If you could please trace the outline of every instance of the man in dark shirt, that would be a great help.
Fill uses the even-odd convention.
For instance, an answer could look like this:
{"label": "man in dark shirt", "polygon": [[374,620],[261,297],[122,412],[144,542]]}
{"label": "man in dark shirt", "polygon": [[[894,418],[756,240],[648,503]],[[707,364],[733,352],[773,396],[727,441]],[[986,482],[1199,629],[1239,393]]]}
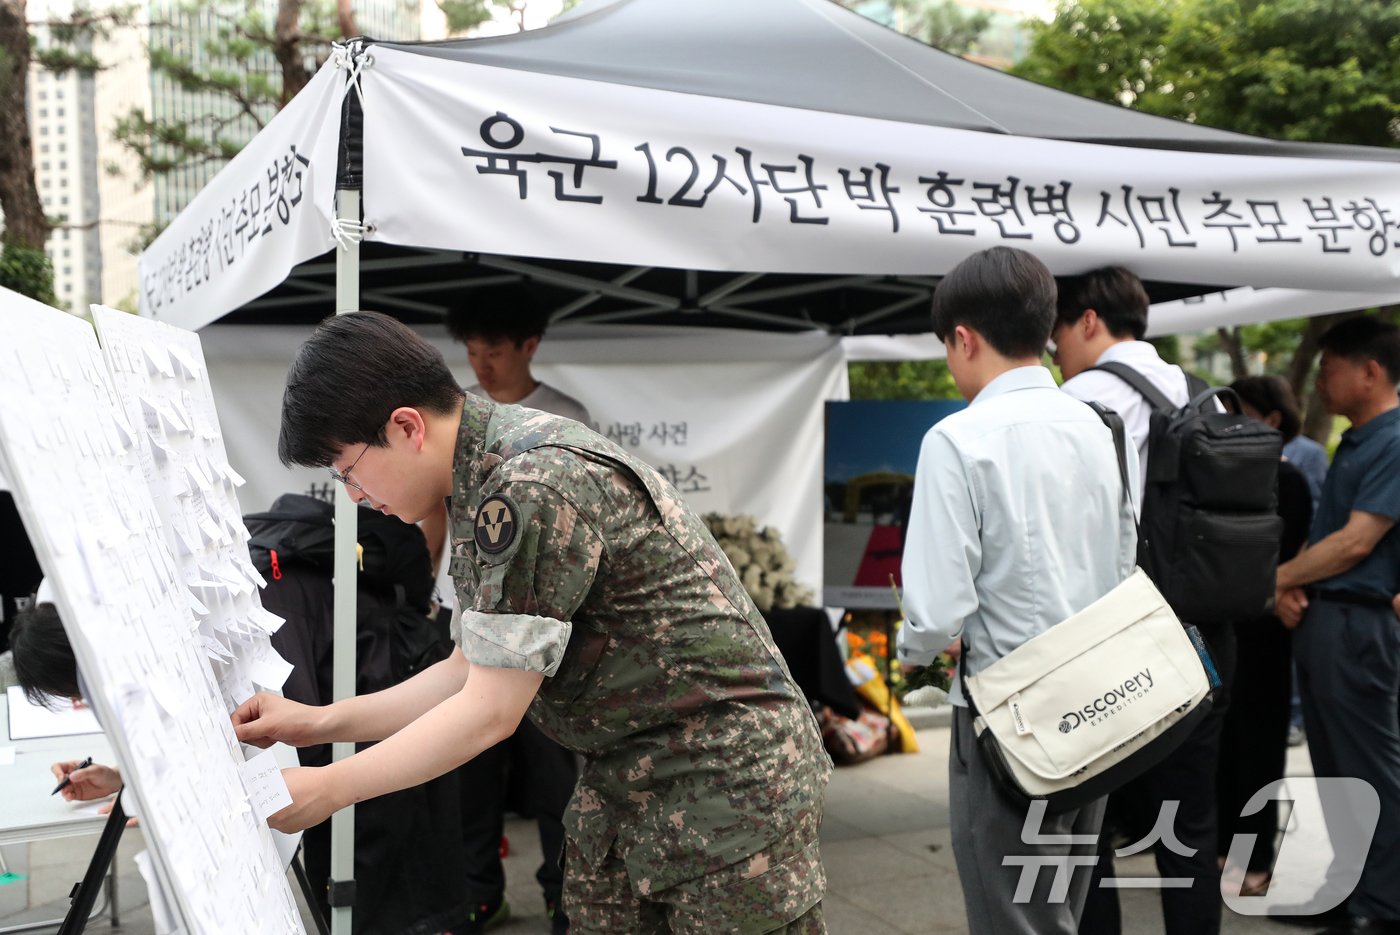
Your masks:
{"label": "man in dark shirt", "polygon": [[[1350,419],[1324,485],[1306,549],[1278,569],[1278,615],[1297,630],[1294,646],[1310,752],[1316,777],[1347,776],[1368,781],[1380,798],[1380,816],[1361,877],[1347,905],[1348,919],[1326,933],[1400,933],[1400,796],[1400,623],[1391,605],[1400,585],[1400,405],[1395,388],[1400,379],[1400,327],[1368,316],[1345,321],[1324,334],[1317,387],[1328,411]],[[1355,832],[1350,814],[1327,812],[1328,832],[1336,839]]]}

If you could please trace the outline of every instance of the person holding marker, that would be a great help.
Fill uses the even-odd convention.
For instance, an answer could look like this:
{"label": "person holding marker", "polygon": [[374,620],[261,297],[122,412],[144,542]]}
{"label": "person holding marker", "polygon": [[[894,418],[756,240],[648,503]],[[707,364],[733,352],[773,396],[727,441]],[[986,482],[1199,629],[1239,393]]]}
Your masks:
{"label": "person holding marker", "polygon": [[[94,768],[93,759],[90,755],[82,761],[65,761],[53,764],[51,768],[56,778],[60,780],[51,795],[64,791],[64,798],[70,800],[96,797],[81,794],[88,785],[104,788],[109,784],[110,777],[99,772],[105,770],[116,776],[118,787],[121,783],[117,771],[101,765]],[[98,795],[110,794],[103,792]]]}
{"label": "person holding marker", "polygon": [[[17,679],[27,698],[35,704],[49,706],[53,700],[66,698],[80,701],[83,694],[75,657],[55,605],[46,599],[42,585],[39,598],[34,607],[16,616],[11,636],[11,643]],[[104,798],[120,791],[123,784],[120,772],[115,768],[93,762],[91,756],[81,761],[63,761],[52,764],[51,769],[59,783],[51,794],[61,794],[67,801],[89,801]],[[110,811],[110,804],[103,808],[103,813]]]}

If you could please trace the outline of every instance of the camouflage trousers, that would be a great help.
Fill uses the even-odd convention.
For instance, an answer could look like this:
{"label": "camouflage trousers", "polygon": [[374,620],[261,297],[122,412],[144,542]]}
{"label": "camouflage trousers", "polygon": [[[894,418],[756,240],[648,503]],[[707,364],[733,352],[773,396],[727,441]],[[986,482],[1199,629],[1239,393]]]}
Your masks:
{"label": "camouflage trousers", "polygon": [[567,873],[564,900],[572,935],[814,935],[827,935],[821,905],[826,883],[817,840],[794,844],[782,842],[721,870],[644,897],[634,891],[625,863],[611,850],[598,868],[589,868],[571,839],[565,847]]}

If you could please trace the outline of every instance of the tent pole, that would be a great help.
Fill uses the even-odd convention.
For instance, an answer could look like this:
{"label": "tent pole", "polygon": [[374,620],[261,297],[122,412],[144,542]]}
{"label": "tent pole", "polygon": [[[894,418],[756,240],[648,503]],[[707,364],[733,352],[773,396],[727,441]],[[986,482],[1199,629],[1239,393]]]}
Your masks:
{"label": "tent pole", "polygon": [[[333,688],[333,699],[339,701],[354,695],[356,683],[357,599],[357,508],[343,485],[337,484],[335,513]],[[335,813],[331,818],[330,907],[332,935],[352,935],[351,923],[354,900],[354,858],[355,854],[354,809],[353,804]],[[343,314],[359,309],[360,243],[358,238],[345,238],[336,251],[336,314]],[[340,189],[337,193],[337,219],[358,225],[361,220],[361,191]],[[351,742],[333,743],[333,760],[338,761],[353,754],[356,746]]]}

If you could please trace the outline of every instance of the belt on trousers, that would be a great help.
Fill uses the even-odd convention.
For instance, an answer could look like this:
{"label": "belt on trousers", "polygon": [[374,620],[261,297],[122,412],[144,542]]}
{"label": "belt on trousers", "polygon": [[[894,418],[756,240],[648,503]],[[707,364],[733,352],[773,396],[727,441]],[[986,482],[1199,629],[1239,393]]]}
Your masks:
{"label": "belt on trousers", "polygon": [[1392,605],[1391,599],[1367,593],[1340,589],[1313,589],[1312,596],[1316,599],[1328,601],[1334,603],[1377,609],[1389,609]]}

